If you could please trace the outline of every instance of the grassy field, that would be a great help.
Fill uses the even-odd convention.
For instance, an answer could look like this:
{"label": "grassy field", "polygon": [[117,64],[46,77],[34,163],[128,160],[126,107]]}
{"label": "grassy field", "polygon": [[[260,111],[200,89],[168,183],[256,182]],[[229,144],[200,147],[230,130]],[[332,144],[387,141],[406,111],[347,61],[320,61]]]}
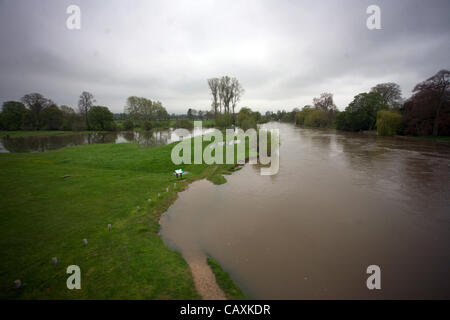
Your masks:
{"label": "grassy field", "polygon": [[[185,189],[190,182],[198,179],[207,178],[216,183],[223,183],[227,180],[221,174],[230,174],[233,165],[182,165],[183,169],[189,172],[183,181],[177,180],[171,172],[178,167],[172,163],[170,156],[173,145],[150,148],[145,148],[133,143],[103,144],[70,147],[42,153],[0,154],[0,234],[0,299],[200,299],[195,289],[189,267],[179,254],[168,249],[159,237],[159,217],[177,197],[177,192]],[[68,290],[66,286],[66,268],[73,263],[81,268],[81,290]],[[13,282],[19,278],[23,284],[20,289],[13,289]],[[53,256],[58,258],[58,264],[54,267],[51,262]],[[85,237],[88,241],[86,248],[82,242]],[[112,224],[112,230],[108,231],[107,224]]]}
{"label": "grassy field", "polygon": [[231,300],[242,300],[246,299],[242,292],[239,288],[229,276],[227,272],[225,272],[217,262],[211,258],[208,257],[207,260],[208,264],[211,268],[216,278],[218,284],[224,292],[227,298]]}
{"label": "grassy field", "polygon": [[448,136],[427,136],[423,137],[420,138],[423,138],[433,140],[441,141],[450,142],[450,137]]}
{"label": "grassy field", "polygon": [[91,133],[98,132],[100,131],[61,131],[55,130],[51,131],[47,131],[43,130],[45,131],[0,131],[0,138],[8,135],[12,138],[20,137],[35,136],[40,136],[45,135],[43,136],[53,135],[74,134]]}

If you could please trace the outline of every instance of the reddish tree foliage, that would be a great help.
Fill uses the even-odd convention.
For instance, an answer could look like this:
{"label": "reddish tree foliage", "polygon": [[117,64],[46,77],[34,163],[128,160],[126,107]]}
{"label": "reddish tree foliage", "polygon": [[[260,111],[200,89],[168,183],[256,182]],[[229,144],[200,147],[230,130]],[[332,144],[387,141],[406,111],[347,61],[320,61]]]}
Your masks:
{"label": "reddish tree foliage", "polygon": [[403,118],[405,125],[404,134],[419,135],[450,135],[450,71],[446,70],[441,70],[435,75],[420,83],[414,88],[412,97],[406,101],[403,107]]}

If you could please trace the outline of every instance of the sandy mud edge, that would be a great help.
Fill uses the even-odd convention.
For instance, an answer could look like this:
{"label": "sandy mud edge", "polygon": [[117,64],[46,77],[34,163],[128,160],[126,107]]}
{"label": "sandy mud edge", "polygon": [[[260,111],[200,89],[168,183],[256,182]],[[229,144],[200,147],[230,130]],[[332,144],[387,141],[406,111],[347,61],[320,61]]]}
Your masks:
{"label": "sandy mud edge", "polygon": [[[207,256],[202,254],[197,254],[194,256],[185,257],[182,252],[180,252],[185,260],[189,266],[192,274],[195,286],[197,291],[201,296],[203,300],[227,300],[226,295],[217,283],[216,278],[210,267],[207,262]],[[231,173],[238,171],[235,169],[240,169],[246,164],[236,164],[232,169]],[[199,179],[189,183],[185,189],[176,193],[186,191],[189,187],[190,183],[201,180],[203,179]],[[167,212],[167,209],[161,216]],[[207,180],[207,177],[202,178]],[[175,200],[172,204],[177,200]]]}

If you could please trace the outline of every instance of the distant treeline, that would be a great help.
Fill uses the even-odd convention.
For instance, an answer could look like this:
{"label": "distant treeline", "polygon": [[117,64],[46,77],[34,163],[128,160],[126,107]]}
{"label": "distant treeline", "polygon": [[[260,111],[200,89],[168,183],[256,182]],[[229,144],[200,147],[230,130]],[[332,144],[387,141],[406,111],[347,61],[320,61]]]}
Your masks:
{"label": "distant treeline", "polygon": [[339,130],[354,131],[377,130],[379,135],[393,135],[397,134],[427,136],[450,136],[450,70],[441,70],[433,76],[415,86],[411,97],[404,102],[399,84],[391,83],[378,84],[369,91],[356,95],[351,103],[341,113],[335,106],[332,93],[323,93],[318,97],[313,99],[312,105],[306,105],[301,109],[295,108],[290,112],[279,110],[275,112],[267,111],[264,115],[247,107],[243,107],[236,113],[237,104],[245,90],[237,79],[226,76],[209,79],[208,84],[212,98],[211,110],[202,111],[191,108],[183,115],[169,115],[160,101],[153,101],[147,98],[132,96],[127,99],[124,113],[114,114],[106,107],[94,105],[95,101],[92,93],[84,92],[80,95],[77,110],[65,105],[57,106],[54,102],[38,93],[27,94],[19,101],[5,101],[0,116],[0,130],[65,130],[69,131],[96,130],[132,130],[136,128],[147,130],[154,128],[193,128],[193,120],[202,120],[205,126],[214,126],[223,128],[237,126],[243,129],[256,128],[257,124],[272,121],[292,122],[302,126],[312,127],[335,128]]}
{"label": "distant treeline", "polygon": [[384,83],[376,85],[368,92],[358,94],[343,112],[339,112],[333,102],[333,95],[329,93],[324,93],[318,98],[314,98],[312,106],[306,106],[300,111],[296,109],[283,115],[281,121],[292,121],[299,125],[310,127],[331,127],[339,130],[354,131],[377,130],[379,135],[393,135],[397,134],[421,136],[450,136],[450,72],[446,70],[441,70],[433,76],[415,86],[411,97],[403,102],[399,85],[394,83]]}
{"label": "distant treeline", "polygon": [[[2,111],[0,113],[0,130],[54,130],[77,131],[91,130],[102,131],[127,130],[139,127],[150,129],[154,126],[158,127],[168,125],[170,118],[166,110],[159,101],[152,101],[148,99],[136,97],[128,97],[124,114],[113,114],[108,107],[95,105],[95,100],[93,95],[88,92],[82,92],[79,98],[77,111],[71,107],[64,105],[58,106],[51,99],[45,98],[42,94],[34,93],[27,94],[21,98],[21,101],[7,101],[3,103]],[[154,125],[155,121],[159,124]]]}

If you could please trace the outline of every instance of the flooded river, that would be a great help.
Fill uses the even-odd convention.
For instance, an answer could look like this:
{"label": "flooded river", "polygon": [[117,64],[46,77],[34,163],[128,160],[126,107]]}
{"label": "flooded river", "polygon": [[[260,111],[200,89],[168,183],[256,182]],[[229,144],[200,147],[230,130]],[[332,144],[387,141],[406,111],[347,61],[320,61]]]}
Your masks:
{"label": "flooded river", "polygon": [[[249,298],[262,299],[369,298],[450,298],[450,144],[410,138],[385,138],[360,134],[297,128],[291,124],[268,124],[280,128],[280,171],[275,176],[261,176],[257,165],[247,165],[241,170],[226,177],[229,182],[218,187],[205,180],[193,183],[161,218],[161,235],[168,246],[181,252],[187,260],[197,256],[208,255],[216,259],[231,276]],[[381,269],[381,290],[368,290],[366,286],[368,265],[378,265]]]}
{"label": "flooded river", "polygon": [[[165,145],[180,140],[180,138],[174,131],[174,129],[167,129],[165,130],[139,131],[105,132],[79,133],[71,134],[48,135],[19,137],[15,138],[6,137],[0,138],[0,152],[6,153],[11,152],[15,153],[26,152],[41,152],[58,149],[69,146],[90,144],[113,143],[136,142],[142,145],[150,147],[154,146]],[[204,134],[209,132],[213,129],[198,129],[189,130],[191,136],[194,135]]]}

